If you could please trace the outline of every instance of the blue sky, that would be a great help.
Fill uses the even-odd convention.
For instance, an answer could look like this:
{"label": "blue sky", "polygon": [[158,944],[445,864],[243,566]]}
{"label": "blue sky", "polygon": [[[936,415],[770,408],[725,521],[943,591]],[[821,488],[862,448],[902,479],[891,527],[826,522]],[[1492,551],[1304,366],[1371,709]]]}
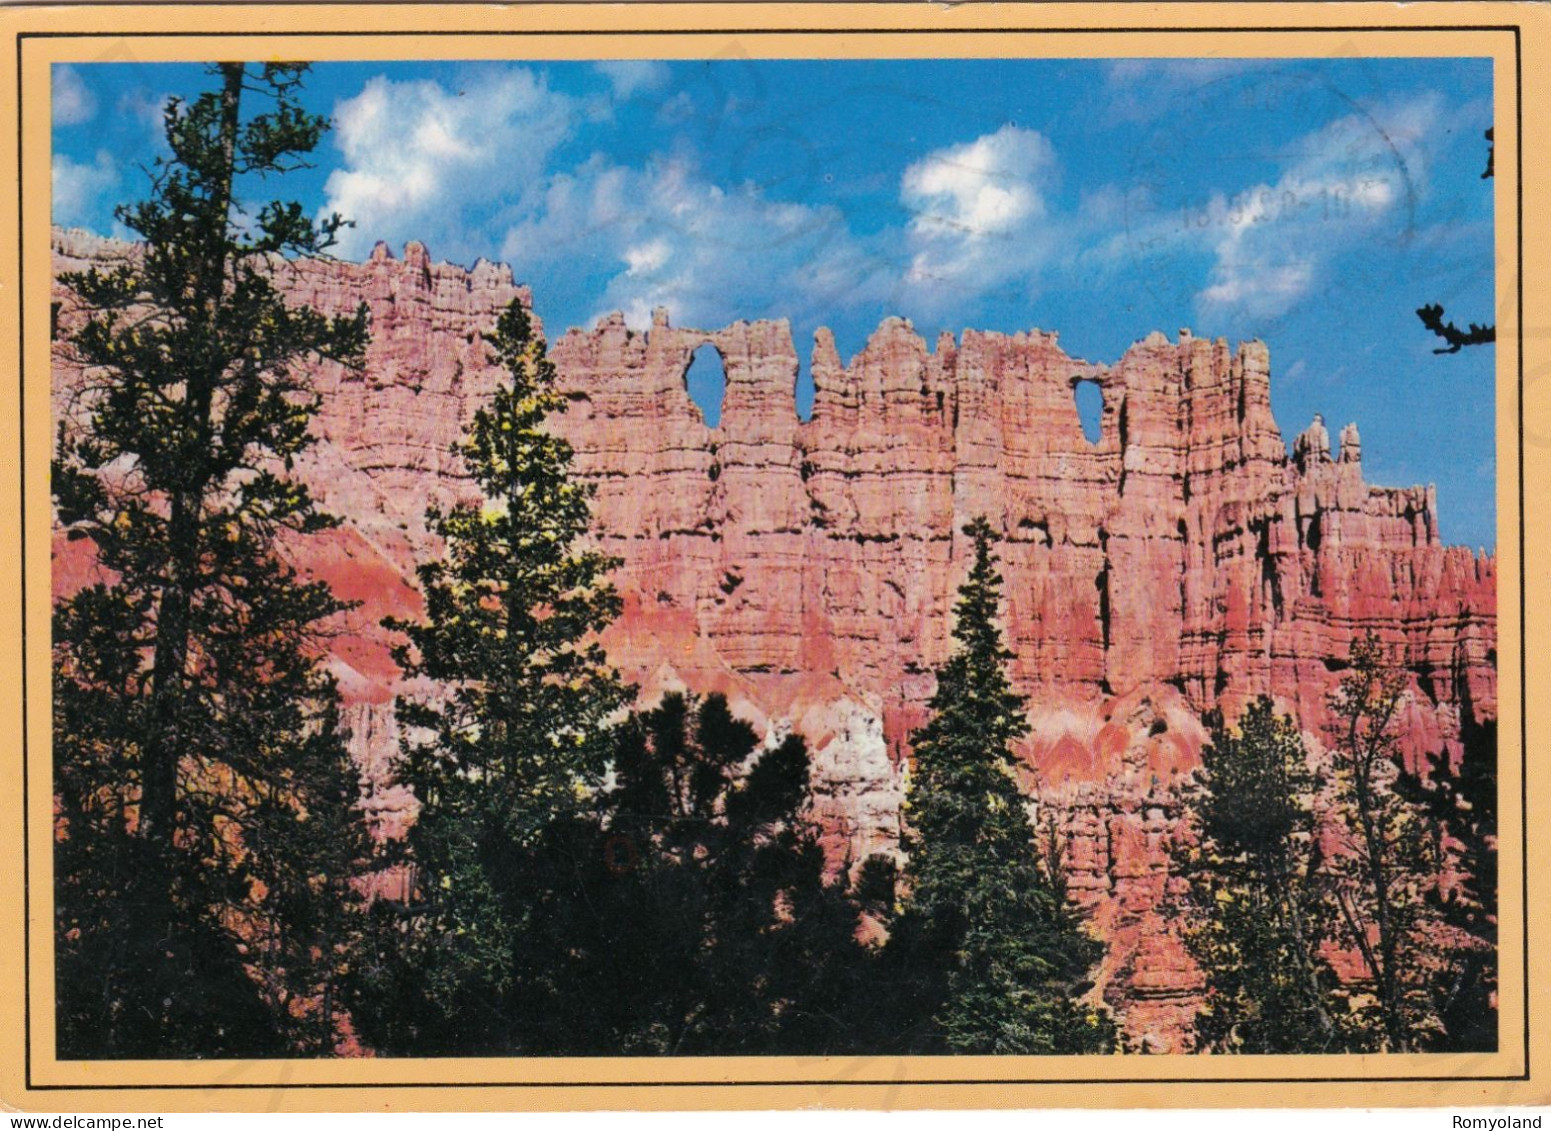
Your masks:
{"label": "blue sky", "polygon": [[[1488,547],[1496,543],[1493,347],[1437,357],[1413,310],[1440,301],[1459,323],[1492,317],[1492,181],[1482,181],[1492,97],[1488,59],[721,61],[318,63],[306,82],[305,102],[334,121],[314,166],[265,191],[356,220],[339,252],[349,259],[419,238],[439,260],[503,259],[529,284],[551,337],[617,308],[639,327],[663,304],[678,325],[714,328],[740,318],[789,317],[803,365],[798,408],[812,403],[806,361],[816,327],[829,325],[848,358],[884,316],[902,314],[931,341],[939,330],[1053,328],[1071,355],[1110,362],[1151,330],[1267,340],[1272,352],[1274,409],[1288,441],[1319,411],[1331,425],[1358,421],[1370,483],[1437,483],[1444,540]],[[165,99],[210,85],[198,65],[89,64],[54,67],[54,221],[119,235],[112,206],[145,195]]]}

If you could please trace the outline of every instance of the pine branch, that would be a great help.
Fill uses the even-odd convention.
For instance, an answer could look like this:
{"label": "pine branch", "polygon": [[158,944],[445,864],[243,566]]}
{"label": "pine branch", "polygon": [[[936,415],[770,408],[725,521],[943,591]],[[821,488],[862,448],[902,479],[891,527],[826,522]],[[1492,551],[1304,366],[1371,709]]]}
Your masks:
{"label": "pine branch", "polygon": [[[1495,325],[1486,325],[1471,323],[1468,330],[1460,330],[1455,323],[1443,321],[1444,307],[1440,304],[1427,304],[1415,311],[1428,330],[1445,341],[1446,345],[1434,350],[1434,354],[1450,354],[1459,352],[1463,347],[1495,343]],[[1494,177],[1495,165],[1495,144],[1488,144],[1486,169],[1480,174],[1480,179],[1490,179]],[[1494,142],[1494,127],[1484,130],[1484,138],[1490,143]]]}
{"label": "pine branch", "polygon": [[1415,311],[1427,329],[1447,342],[1446,346],[1434,350],[1434,354],[1449,354],[1459,352],[1463,347],[1486,344],[1495,342],[1495,325],[1483,325],[1471,323],[1468,330],[1462,332],[1454,322],[1443,322],[1444,307],[1440,304],[1430,304]]}

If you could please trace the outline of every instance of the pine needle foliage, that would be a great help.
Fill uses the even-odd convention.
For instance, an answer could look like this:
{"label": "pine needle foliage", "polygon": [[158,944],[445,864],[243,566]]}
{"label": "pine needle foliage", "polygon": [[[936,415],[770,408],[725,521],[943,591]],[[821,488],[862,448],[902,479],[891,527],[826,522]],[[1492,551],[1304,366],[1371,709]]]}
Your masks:
{"label": "pine needle foliage", "polygon": [[[57,519],[70,539],[90,541],[99,580],[56,604],[54,619],[54,731],[60,1056],[143,1057],[330,1052],[333,1047],[332,986],[350,936],[351,876],[365,852],[364,830],[353,809],[360,789],[337,726],[335,688],[321,665],[320,635],[342,606],[322,583],[299,579],[278,547],[333,525],[290,473],[318,406],[308,367],[321,358],[359,367],[367,336],[366,309],[335,319],[283,302],[275,282],[287,256],[325,253],[343,220],[313,224],[293,202],[249,207],[234,189],[300,166],[327,126],[297,104],[302,65],[224,63],[210,68],[217,87],[190,101],[170,100],[163,119],[169,154],[154,165],[151,196],[116,210],[120,221],[144,240],[120,263],[63,276],[72,298],[60,320],[61,349],[83,375],[61,416],[52,480]],[[249,96],[267,108],[245,115]]]}
{"label": "pine needle foliage", "polygon": [[1344,1051],[1351,1041],[1334,1008],[1336,978],[1318,951],[1326,930],[1312,803],[1317,784],[1300,731],[1291,718],[1276,714],[1271,700],[1263,697],[1248,705],[1236,728],[1227,728],[1219,715],[1212,720],[1211,743],[1202,750],[1203,765],[1189,797],[1199,842],[1179,852],[1175,867],[1190,881],[1187,945],[1206,977],[1205,1003],[1196,1025],[1199,1046],[1217,1052],[1298,1053]]}
{"label": "pine needle foliage", "polygon": [[1437,839],[1422,807],[1407,797],[1399,739],[1400,719],[1407,692],[1407,674],[1397,655],[1370,633],[1352,643],[1349,666],[1329,700],[1331,745],[1336,782],[1335,814],[1343,828],[1347,851],[1327,863],[1341,943],[1359,955],[1371,986],[1371,998],[1363,1012],[1379,1050],[1391,1052],[1419,1051],[1443,1039],[1443,1028],[1427,986],[1429,965],[1433,965],[1437,919],[1428,894],[1436,889],[1441,864]]}
{"label": "pine needle foliage", "polygon": [[[566,406],[543,340],[521,302],[514,300],[485,339],[508,378],[471,420],[458,451],[482,498],[428,515],[446,553],[418,568],[426,603],[424,620],[386,622],[408,639],[394,653],[406,676],[435,685],[433,695],[400,699],[396,712],[405,729],[402,775],[422,806],[406,842],[416,879],[412,906],[378,908],[375,946],[382,956],[359,996],[366,1024],[380,1047],[428,1052],[547,1052],[572,946],[545,926],[577,891],[556,844],[581,835],[611,753],[611,718],[628,704],[629,691],[609,665],[595,636],[618,614],[620,601],[606,575],[618,562],[579,544],[589,527],[592,488],[572,477],[572,448],[544,425]],[[385,985],[403,996],[375,1005],[392,1015],[368,1016]]]}
{"label": "pine needle foliage", "polygon": [[1498,900],[1497,721],[1477,722],[1468,710],[1462,722],[1462,750],[1457,764],[1442,751],[1429,757],[1427,777],[1403,776],[1398,783],[1407,799],[1422,808],[1439,835],[1441,855],[1452,878],[1429,889],[1425,895],[1430,909],[1449,932],[1457,945],[1433,957],[1430,972],[1431,992],[1445,1033],[1428,1051],[1495,1051],[1498,1046]]}
{"label": "pine needle foliage", "polygon": [[914,1024],[913,1051],[1004,1054],[1104,1052],[1113,1046],[1113,1029],[1105,1016],[1078,1000],[1091,985],[1086,976],[1102,952],[1041,862],[1026,801],[1012,776],[1013,743],[1027,733],[1026,702],[1012,690],[1004,669],[1012,654],[1003,645],[998,625],[1001,583],[989,524],[980,517],[963,530],[974,542],[974,561],[957,601],[953,656],[938,672],[931,721],[913,735],[914,763],[906,801],[907,900],[890,945],[918,975],[914,998],[923,1017]]}
{"label": "pine needle foliage", "polygon": [[593,1016],[608,1020],[604,1047],[675,1055],[818,1055],[848,1051],[851,1028],[848,1006],[860,985],[862,954],[854,939],[858,913],[842,892],[843,880],[826,881],[824,853],[804,814],[810,800],[810,763],[804,739],[794,734],[765,750],[751,725],[732,714],[722,694],[695,700],[672,692],[654,709],[634,716],[619,733],[612,787],[602,798],[607,877],[601,877],[591,901],[600,905],[598,955],[630,953],[638,959],[624,966],[607,960]]}
{"label": "pine needle foliage", "polygon": [[1370,633],[1354,641],[1342,676],[1330,697],[1324,776],[1311,773],[1302,737],[1292,719],[1276,716],[1268,699],[1252,703],[1233,732],[1217,721],[1189,802],[1200,843],[1180,847],[1175,863],[1190,882],[1188,943],[1206,978],[1205,1006],[1196,1023],[1200,1042],[1212,1051],[1253,1053],[1406,1052],[1489,1048],[1495,1046],[1495,753],[1489,730],[1465,727],[1467,763],[1457,772],[1441,758],[1427,781],[1405,769],[1398,736],[1409,680],[1396,655]]}

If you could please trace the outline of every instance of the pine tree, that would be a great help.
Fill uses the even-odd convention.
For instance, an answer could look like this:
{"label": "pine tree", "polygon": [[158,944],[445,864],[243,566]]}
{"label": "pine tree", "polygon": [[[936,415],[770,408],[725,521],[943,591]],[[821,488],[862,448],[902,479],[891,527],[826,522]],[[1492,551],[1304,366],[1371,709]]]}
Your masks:
{"label": "pine tree", "polygon": [[395,655],[407,678],[432,682],[439,690],[428,698],[400,699],[396,711],[406,730],[401,773],[422,807],[406,841],[416,880],[411,906],[378,908],[373,952],[356,995],[367,1039],[387,1050],[485,1053],[543,1051],[563,997],[570,946],[551,929],[576,892],[562,848],[584,832],[611,750],[610,718],[628,702],[628,691],[608,664],[595,635],[617,615],[621,603],[605,575],[617,562],[576,544],[589,529],[591,488],[571,477],[571,446],[544,427],[549,416],[565,409],[545,347],[525,308],[515,299],[486,339],[509,379],[475,415],[459,451],[483,501],[430,512],[431,524],[446,546],[444,557],[418,567],[427,610],[422,622],[388,621],[408,638]]}
{"label": "pine tree", "polygon": [[1422,808],[1404,795],[1397,729],[1406,691],[1406,671],[1371,632],[1352,644],[1348,669],[1328,701],[1333,721],[1329,732],[1337,787],[1334,817],[1343,830],[1347,850],[1327,863],[1343,944],[1358,953],[1373,988],[1373,1004],[1367,1011],[1376,1047],[1389,1052],[1414,1051],[1441,1038],[1442,1026],[1426,988],[1429,949],[1428,928],[1436,916],[1428,904],[1428,893],[1436,887],[1440,860]]}
{"label": "pine tree", "polygon": [[1456,766],[1444,751],[1429,757],[1427,779],[1405,774],[1396,783],[1407,800],[1420,807],[1432,823],[1452,882],[1433,885],[1425,893],[1430,910],[1448,930],[1452,945],[1435,947],[1429,964],[1432,995],[1444,1032],[1436,1047],[1443,1051],[1494,1051],[1498,1048],[1497,971],[1498,962],[1497,761],[1497,726],[1495,720],[1478,722],[1468,714],[1462,722],[1462,753]]}
{"label": "pine tree", "polygon": [[1042,868],[1025,800],[1012,777],[1013,743],[1027,732],[1026,702],[1011,689],[1003,668],[1012,655],[1003,645],[997,625],[1001,587],[989,524],[982,517],[964,528],[974,542],[974,562],[956,605],[955,652],[938,672],[931,721],[913,736],[915,760],[906,798],[907,903],[889,944],[916,983],[910,993],[918,1014],[913,1051],[973,1053],[1082,1053],[1108,1051],[1114,1040],[1108,1020],[1078,1001],[1100,949]]}
{"label": "pine tree", "polygon": [[[1182,853],[1196,925],[1186,939],[1208,978],[1206,1009],[1198,1021],[1199,1036],[1212,1049],[1248,1052],[1409,1051],[1494,1047],[1495,1017],[1490,1003],[1495,957],[1495,812],[1491,770],[1495,756],[1480,749],[1483,735],[1468,731],[1471,759],[1460,775],[1439,766],[1426,786],[1403,770],[1396,731],[1406,691],[1405,671],[1371,633],[1353,644],[1347,669],[1330,699],[1330,782],[1318,782],[1307,772],[1302,742],[1291,719],[1277,718],[1266,700],[1250,705],[1235,736],[1216,726],[1195,801],[1201,844]],[[1448,890],[1440,886],[1443,830],[1456,839],[1466,879]],[[1352,958],[1357,971],[1338,978],[1325,957],[1341,950]]]}
{"label": "pine tree", "polygon": [[1190,802],[1199,842],[1182,849],[1175,865],[1190,882],[1187,945],[1206,976],[1205,1007],[1196,1020],[1199,1046],[1218,1052],[1301,1053],[1343,1051],[1350,1036],[1339,1025],[1334,975],[1320,954],[1327,937],[1311,806],[1317,786],[1301,735],[1292,719],[1277,715],[1270,700],[1264,697],[1248,705],[1235,731],[1216,718]]}
{"label": "pine tree", "polygon": [[[822,1055],[851,1051],[850,1005],[857,991],[864,956],[855,941],[858,913],[837,882],[826,882],[823,850],[802,816],[810,798],[809,759],[803,738],[793,734],[763,752],[753,727],[731,715],[725,697],[716,693],[698,701],[670,693],[657,708],[634,717],[619,733],[612,787],[603,797],[605,854],[611,875],[600,877],[588,902],[601,908],[596,923],[606,934],[593,948],[602,959],[591,1015],[607,1020],[596,1051],[708,1054]],[[627,969],[608,959],[623,952],[636,957]]]}
{"label": "pine tree", "polygon": [[[56,603],[54,621],[54,727],[60,1056],[150,1056],[330,1051],[335,1040],[330,989],[349,932],[350,870],[365,845],[353,809],[359,789],[335,721],[336,692],[319,663],[318,635],[341,606],[322,584],[301,581],[276,547],[331,525],[289,473],[318,404],[304,364],[319,357],[359,366],[366,337],[365,310],[335,321],[283,302],[272,280],[288,256],[326,252],[342,221],[314,225],[293,202],[246,208],[235,190],[298,166],[327,126],[297,104],[301,65],[224,63],[211,68],[220,85],[190,102],[171,100],[163,118],[170,155],[156,162],[151,197],[116,213],[144,241],[119,265],[64,276],[74,299],[60,317],[62,352],[83,375],[61,420],[52,482],[58,522],[70,538],[90,540],[103,579]],[[247,93],[270,101],[267,112],[243,116]]]}

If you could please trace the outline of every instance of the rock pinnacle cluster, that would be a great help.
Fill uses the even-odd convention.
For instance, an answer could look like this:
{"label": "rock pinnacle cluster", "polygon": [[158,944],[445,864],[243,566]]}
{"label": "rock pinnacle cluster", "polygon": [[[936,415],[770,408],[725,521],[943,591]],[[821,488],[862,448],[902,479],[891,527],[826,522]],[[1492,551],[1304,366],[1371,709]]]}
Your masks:
{"label": "rock pinnacle cluster", "polygon": [[[1108,365],[1068,357],[1051,332],[944,334],[930,345],[903,319],[886,319],[847,365],[824,329],[812,342],[813,410],[806,422],[796,412],[797,348],[786,321],[739,322],[714,330],[678,328],[661,309],[641,332],[616,315],[549,341],[569,408],[553,425],[575,446],[577,472],[596,485],[595,540],[623,562],[615,575],[625,612],[603,638],[611,658],[648,702],[670,689],[720,693],[773,740],[797,730],[815,754],[814,811],[833,868],[856,867],[869,853],[897,851],[912,731],[922,723],[935,668],[949,656],[952,607],[971,546],[961,527],[980,514],[999,532],[1011,682],[1030,701],[1032,733],[1021,750],[1025,785],[1036,804],[1054,813],[1068,845],[1070,886],[1109,945],[1099,985],[1133,1047],[1180,1049],[1201,983],[1166,916],[1180,783],[1199,763],[1207,710],[1232,718],[1254,697],[1269,694],[1317,746],[1352,642],[1371,630],[1402,655],[1410,680],[1399,731],[1408,762],[1442,750],[1457,758],[1462,724],[1496,718],[1496,557],[1440,543],[1433,488],[1369,485],[1355,423],[1332,434],[1319,417],[1289,445],[1270,410],[1271,357],[1265,344],[1150,333]],[[512,298],[532,299],[506,266],[437,264],[414,242],[397,258],[381,244],[365,262],[302,261],[275,267],[290,300],[335,315],[367,302],[373,334],[363,372],[320,363],[313,377],[323,403],[298,473],[341,526],[293,546],[297,567],[359,604],[329,647],[372,812],[387,836],[413,816],[413,799],[384,785],[398,744],[392,699],[404,690],[381,618],[421,612],[413,565],[440,550],[425,523],[426,506],[467,497],[470,487],[452,450],[464,424],[499,380],[480,336]],[[692,353],[708,343],[721,355],[727,382],[719,427],[710,428],[685,387]],[[135,252],[78,231],[54,232],[55,274]],[[55,539],[54,592],[77,588],[95,567],[82,543]],[[1096,384],[1104,402],[1097,444],[1084,437],[1073,394],[1081,382]],[[57,352],[53,382],[55,414],[68,417],[79,376]]]}

